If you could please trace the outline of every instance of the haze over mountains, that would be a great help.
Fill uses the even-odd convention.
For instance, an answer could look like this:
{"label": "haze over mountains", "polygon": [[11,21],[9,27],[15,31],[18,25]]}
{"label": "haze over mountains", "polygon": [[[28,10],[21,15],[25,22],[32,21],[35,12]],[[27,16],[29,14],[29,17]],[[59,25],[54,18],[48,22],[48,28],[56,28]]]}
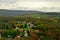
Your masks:
{"label": "haze over mountains", "polygon": [[8,10],[0,9],[0,15],[5,16],[16,16],[24,14],[35,13],[38,11],[31,11],[27,10],[29,11],[25,10]]}
{"label": "haze over mountains", "polygon": [[44,12],[40,11],[28,10],[10,10],[0,9],[0,16],[17,16],[26,14],[30,14],[34,13],[39,14],[51,14],[58,15],[56,14],[60,15],[60,12]]}

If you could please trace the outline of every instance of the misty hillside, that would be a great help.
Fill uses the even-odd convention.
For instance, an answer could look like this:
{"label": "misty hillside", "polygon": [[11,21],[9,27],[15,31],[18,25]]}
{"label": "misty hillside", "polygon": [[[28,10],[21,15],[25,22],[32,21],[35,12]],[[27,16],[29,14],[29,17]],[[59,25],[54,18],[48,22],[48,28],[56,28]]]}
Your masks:
{"label": "misty hillside", "polygon": [[27,10],[29,11],[25,10],[6,10],[0,9],[0,16],[16,16],[26,14],[35,13],[39,13],[36,11],[31,11]]}
{"label": "misty hillside", "polygon": [[27,10],[8,10],[0,9],[0,16],[16,16],[29,14],[34,14],[32,13],[36,14],[47,15],[60,15],[60,13],[58,12],[43,12],[39,11]]}

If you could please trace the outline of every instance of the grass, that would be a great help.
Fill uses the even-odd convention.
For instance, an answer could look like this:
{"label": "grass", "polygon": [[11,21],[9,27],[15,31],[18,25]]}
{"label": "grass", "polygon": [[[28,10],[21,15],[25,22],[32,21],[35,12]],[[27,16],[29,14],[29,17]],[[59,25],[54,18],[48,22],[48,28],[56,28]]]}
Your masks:
{"label": "grass", "polygon": [[2,38],[4,37],[0,38],[0,40],[6,40],[6,38]]}
{"label": "grass", "polygon": [[27,40],[29,39],[25,37],[21,37],[21,39],[19,40]]}
{"label": "grass", "polygon": [[[21,37],[20,39],[16,39],[16,40],[29,40],[29,39],[25,37]],[[6,38],[2,38],[4,37],[0,38],[0,40],[9,40]],[[15,39],[11,39],[11,40],[15,40]]]}
{"label": "grass", "polygon": [[59,19],[60,16],[58,15],[53,15],[41,14],[33,13],[35,14],[28,14],[20,16],[21,17],[31,17],[35,18],[40,17],[46,18],[47,17],[58,17]]}

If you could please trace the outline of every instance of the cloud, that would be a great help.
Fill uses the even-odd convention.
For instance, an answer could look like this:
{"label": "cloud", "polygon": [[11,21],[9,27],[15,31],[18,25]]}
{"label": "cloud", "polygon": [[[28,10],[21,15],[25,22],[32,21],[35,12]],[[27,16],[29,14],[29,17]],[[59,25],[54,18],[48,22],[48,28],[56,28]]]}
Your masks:
{"label": "cloud", "polygon": [[19,9],[24,10],[37,10],[50,11],[59,11],[60,13],[60,0],[0,0],[0,9],[9,9],[14,10],[12,9],[17,10],[21,10]]}
{"label": "cloud", "polygon": [[0,0],[0,3],[7,3],[11,4],[16,2],[18,0]]}
{"label": "cloud", "polygon": [[6,4],[2,3],[2,5],[0,2],[0,9],[9,9],[13,8],[14,4]]}

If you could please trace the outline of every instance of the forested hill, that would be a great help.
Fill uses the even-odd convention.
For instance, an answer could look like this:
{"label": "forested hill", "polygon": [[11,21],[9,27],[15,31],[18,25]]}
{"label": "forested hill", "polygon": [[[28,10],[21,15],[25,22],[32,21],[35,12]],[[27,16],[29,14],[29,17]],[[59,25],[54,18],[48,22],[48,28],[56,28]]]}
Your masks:
{"label": "forested hill", "polygon": [[26,14],[34,13],[38,13],[38,11],[26,10],[6,10],[0,9],[0,15],[4,16],[2,15],[7,16],[16,16]]}
{"label": "forested hill", "polygon": [[34,13],[41,14],[46,15],[44,14],[51,15],[60,15],[60,12],[45,12],[39,11],[27,10],[10,10],[0,9],[0,16],[17,16],[26,14],[30,14]]}

